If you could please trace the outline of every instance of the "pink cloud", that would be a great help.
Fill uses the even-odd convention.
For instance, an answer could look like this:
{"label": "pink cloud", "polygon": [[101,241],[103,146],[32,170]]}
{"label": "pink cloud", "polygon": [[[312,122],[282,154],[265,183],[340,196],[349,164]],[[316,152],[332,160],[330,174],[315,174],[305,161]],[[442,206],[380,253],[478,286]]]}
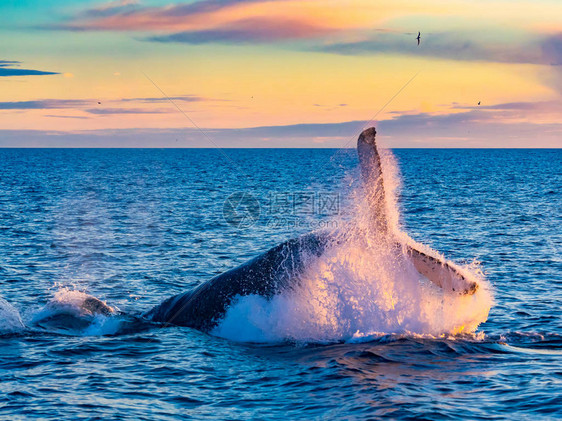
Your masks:
{"label": "pink cloud", "polygon": [[105,30],[116,31],[177,31],[191,29],[201,29],[212,23],[215,14],[247,4],[265,2],[261,0],[213,0],[199,1],[192,3],[182,3],[169,6],[157,7],[142,7],[135,1],[122,0],[124,1],[111,2],[95,8],[85,10],[73,17],[69,22],[58,25],[54,28],[78,31],[101,31]]}
{"label": "pink cloud", "polygon": [[317,37],[334,31],[333,30],[297,20],[269,18],[251,18],[232,22],[219,28],[196,31],[187,31],[164,35],[150,37],[149,40],[160,42],[174,42],[194,44],[199,44],[211,42],[268,42],[284,40],[301,39]]}
{"label": "pink cloud", "polygon": [[[152,36],[146,38],[151,41],[168,42],[200,43],[211,42],[266,42],[282,40],[313,38],[338,30],[316,24],[313,20],[305,17],[291,17],[281,11],[267,14],[262,10],[258,11],[250,7],[255,4],[271,4],[278,0],[211,0],[160,7],[143,7],[134,1],[124,0],[109,3],[97,8],[86,10],[76,15],[67,22],[49,27],[52,29],[78,31],[112,31],[151,32]],[[242,13],[240,8],[249,8]]]}

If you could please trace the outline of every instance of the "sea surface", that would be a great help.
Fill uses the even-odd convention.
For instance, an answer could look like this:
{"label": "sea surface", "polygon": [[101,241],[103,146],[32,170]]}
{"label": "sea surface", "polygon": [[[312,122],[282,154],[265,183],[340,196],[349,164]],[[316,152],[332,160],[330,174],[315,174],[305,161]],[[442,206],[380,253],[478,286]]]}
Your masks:
{"label": "sea surface", "polygon": [[[255,420],[300,419],[448,419],[495,420],[562,419],[562,150],[393,150],[401,184],[396,194],[400,228],[417,241],[443,253],[451,261],[481,270],[482,288],[491,297],[476,331],[435,332],[415,323],[415,312],[382,323],[392,311],[333,313],[331,330],[313,320],[298,320],[288,301],[276,304],[275,312],[265,302],[248,303],[232,313],[231,323],[210,334],[183,327],[164,327],[141,323],[123,328],[118,318],[137,317],[167,297],[189,289],[283,241],[312,230],[342,228],[356,213],[355,192],[361,188],[355,150],[281,149],[167,149],[1,149],[0,154],[0,358],[0,419],[112,419],[127,420],[180,419]],[[120,317],[94,318],[90,324],[72,329],[35,325],[40,316],[71,304],[85,292],[120,310]],[[436,314],[445,298],[436,298],[434,319],[446,326],[447,312]],[[409,304],[398,295],[391,304],[406,311]],[[271,324],[254,326],[256,310]],[[356,281],[352,293],[358,299],[366,299]],[[350,280],[336,277],[331,281],[344,288]],[[469,319],[473,308],[457,307]],[[281,331],[274,323],[277,318],[284,319]],[[250,204],[239,209],[231,203]]]}

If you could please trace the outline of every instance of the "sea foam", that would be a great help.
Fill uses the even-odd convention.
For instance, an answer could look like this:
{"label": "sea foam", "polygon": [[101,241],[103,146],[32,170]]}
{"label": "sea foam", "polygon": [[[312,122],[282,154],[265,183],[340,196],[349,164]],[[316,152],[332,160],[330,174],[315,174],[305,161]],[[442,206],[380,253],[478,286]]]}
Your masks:
{"label": "sea foam", "polygon": [[82,291],[61,287],[44,307],[34,313],[31,322],[35,326],[51,331],[76,335],[91,336],[114,334],[118,332],[121,325],[121,321],[115,310],[96,298]]}
{"label": "sea foam", "polygon": [[4,299],[0,296],[0,335],[14,333],[23,330],[25,327],[20,315],[17,309]]}

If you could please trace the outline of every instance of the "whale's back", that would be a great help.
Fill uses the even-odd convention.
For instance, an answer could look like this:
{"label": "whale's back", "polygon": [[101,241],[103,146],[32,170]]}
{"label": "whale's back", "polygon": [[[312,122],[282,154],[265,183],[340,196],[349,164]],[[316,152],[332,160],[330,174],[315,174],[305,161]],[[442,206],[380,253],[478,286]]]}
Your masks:
{"label": "whale's back", "polygon": [[208,331],[215,327],[225,313],[231,303],[237,296],[258,295],[270,298],[284,290],[293,288],[299,281],[299,276],[305,268],[308,259],[321,255],[329,243],[328,235],[320,233],[311,233],[298,238],[289,240],[275,247],[245,263],[210,279],[194,289],[171,297],[149,311],[145,316],[155,322],[192,327],[204,331]]}

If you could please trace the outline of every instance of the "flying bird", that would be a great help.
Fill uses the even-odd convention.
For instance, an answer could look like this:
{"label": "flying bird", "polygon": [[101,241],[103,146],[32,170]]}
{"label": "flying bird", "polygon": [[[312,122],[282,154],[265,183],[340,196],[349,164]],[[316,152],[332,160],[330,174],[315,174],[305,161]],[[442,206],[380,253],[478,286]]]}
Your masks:
{"label": "flying bird", "polygon": [[479,106],[481,103],[481,101],[479,101],[478,104]]}
{"label": "flying bird", "polygon": [[416,39],[417,39],[417,44],[419,47],[420,43],[421,37],[421,32],[418,32],[418,35]]}

